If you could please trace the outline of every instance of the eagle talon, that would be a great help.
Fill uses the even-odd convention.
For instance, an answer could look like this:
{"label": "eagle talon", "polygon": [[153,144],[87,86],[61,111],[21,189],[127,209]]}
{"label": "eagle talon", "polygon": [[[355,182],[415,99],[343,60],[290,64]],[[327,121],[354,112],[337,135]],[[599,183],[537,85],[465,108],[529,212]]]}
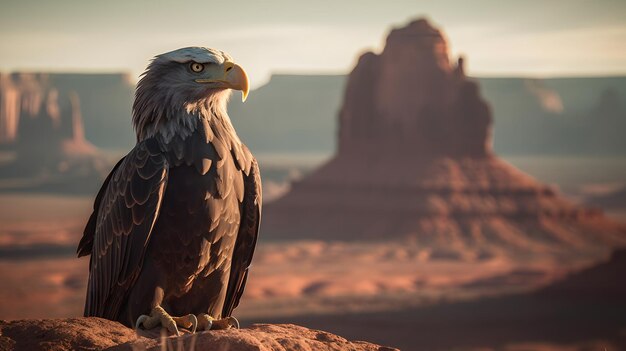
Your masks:
{"label": "eagle talon", "polygon": [[198,320],[194,314],[190,314],[180,317],[171,317],[161,306],[155,306],[148,317],[148,315],[143,315],[139,316],[135,324],[135,328],[138,329],[141,327],[146,330],[152,329],[160,325],[165,328],[171,333],[180,336],[179,326],[185,328],[190,329],[191,333],[195,333],[198,326]]}
{"label": "eagle talon", "polygon": [[176,335],[176,336],[180,336],[180,333],[176,324],[177,323],[172,320],[168,319],[165,317],[161,319],[161,325],[165,327],[169,332]]}
{"label": "eagle talon", "polygon": [[177,326],[180,326],[184,328],[189,329],[192,334],[196,331],[198,323],[196,316],[192,314],[188,314],[188,315],[180,317],[172,317],[175,322]]}
{"label": "eagle talon", "polygon": [[202,313],[197,316],[198,320],[198,330],[217,330],[228,329],[232,328],[239,329],[240,327],[239,321],[234,317],[232,316],[220,319],[216,319],[206,313]]}
{"label": "eagle talon", "polygon": [[207,330],[211,330],[213,325],[213,322],[214,318],[209,315],[205,313],[202,313],[197,316],[198,324],[198,329],[205,331]]}
{"label": "eagle talon", "polygon": [[228,322],[229,327],[235,328],[236,329],[240,329],[240,324],[238,320],[234,317],[230,316],[226,318],[225,318]]}
{"label": "eagle talon", "polygon": [[135,324],[135,329],[139,329],[141,325],[145,323],[150,317],[151,316],[145,315],[140,315],[137,320]]}

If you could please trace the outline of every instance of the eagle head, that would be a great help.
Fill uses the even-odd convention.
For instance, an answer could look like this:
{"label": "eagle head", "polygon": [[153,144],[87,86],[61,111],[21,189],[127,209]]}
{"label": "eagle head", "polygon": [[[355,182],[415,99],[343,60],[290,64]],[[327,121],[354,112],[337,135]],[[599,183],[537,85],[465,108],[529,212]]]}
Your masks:
{"label": "eagle head", "polygon": [[247,75],[241,66],[233,62],[232,57],[223,51],[202,47],[187,47],[155,56],[143,74],[137,85],[133,107],[133,123],[139,141],[160,132],[170,134],[194,128],[197,118],[227,118],[226,105],[232,89],[242,91],[242,100],[245,101],[249,90],[249,83]]}

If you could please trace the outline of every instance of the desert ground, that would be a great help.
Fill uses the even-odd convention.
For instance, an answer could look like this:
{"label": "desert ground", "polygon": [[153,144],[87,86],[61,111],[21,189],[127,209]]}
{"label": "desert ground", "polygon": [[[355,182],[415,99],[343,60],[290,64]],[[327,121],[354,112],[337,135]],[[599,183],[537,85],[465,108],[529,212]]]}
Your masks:
{"label": "desert ground", "polygon": [[[472,261],[431,259],[417,248],[399,244],[356,244],[309,242],[292,242],[260,245],[243,302],[236,315],[247,319],[309,314],[323,314],[376,311],[409,307],[425,306],[448,301],[459,301],[481,297],[528,291],[547,284],[573,270],[591,264],[580,259],[566,265],[546,258],[524,264],[501,257]],[[0,274],[3,283],[0,287],[0,317],[6,319],[81,316],[88,273],[88,258],[56,257],[43,257],[25,260],[20,258],[0,261]]]}
{"label": "desert ground", "polygon": [[[406,242],[352,243],[309,241],[260,243],[245,296],[236,313],[244,325],[263,322],[278,323],[295,323],[340,334],[350,339],[366,340],[410,350],[417,344],[431,350],[466,349],[538,350],[566,350],[591,349],[601,346],[613,351],[624,331],[615,330],[616,325],[624,325],[626,306],[612,304],[598,308],[595,304],[561,303],[533,299],[527,294],[594,263],[576,256],[568,262],[538,256],[526,261],[503,256],[471,260],[433,258],[429,251]],[[88,257],[78,259],[72,256],[90,198],[61,198],[53,196],[26,196],[2,195],[0,199],[10,210],[4,212],[0,264],[0,319],[71,317],[82,315],[88,270]],[[571,338],[571,328],[586,328],[581,340]],[[26,209],[42,214],[35,221]]]}
{"label": "desert ground", "polygon": [[[430,350],[466,349],[471,350],[617,350],[624,340],[626,308],[623,300],[616,302],[545,300],[531,294],[575,272],[608,258],[609,252],[600,257],[530,255],[526,257],[493,256],[484,258],[468,256],[462,259],[439,256],[415,243],[388,241],[350,243],[315,241],[272,242],[261,238],[244,298],[236,313],[244,325],[261,322],[289,322],[334,332],[352,339],[361,339],[411,350],[415,344]],[[34,193],[0,194],[0,319],[51,318],[82,315],[88,271],[88,258],[75,259],[74,250],[92,206],[92,197]],[[583,199],[585,193],[607,190],[595,184],[617,183],[615,173],[605,172],[604,179],[594,173],[576,172],[573,164],[563,162],[537,168],[541,180],[560,186],[572,198]],[[311,169],[309,165],[287,168],[276,162],[267,166],[269,191],[285,192],[288,188],[286,180],[296,178]],[[536,161],[521,159],[516,164],[529,168],[538,167]]]}

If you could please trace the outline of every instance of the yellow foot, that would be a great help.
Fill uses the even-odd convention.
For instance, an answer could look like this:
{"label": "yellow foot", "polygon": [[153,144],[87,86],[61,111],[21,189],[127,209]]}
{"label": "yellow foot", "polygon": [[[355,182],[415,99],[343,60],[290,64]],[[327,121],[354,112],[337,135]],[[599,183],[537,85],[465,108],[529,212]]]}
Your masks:
{"label": "yellow foot", "polygon": [[177,327],[182,327],[188,329],[193,333],[195,333],[198,321],[195,315],[191,314],[180,317],[172,317],[160,306],[155,306],[148,317],[148,315],[141,315],[137,320],[135,324],[135,328],[142,327],[147,330],[152,329],[160,325],[166,328],[169,332],[181,336]]}
{"label": "yellow foot", "polygon": [[205,313],[203,313],[197,316],[198,326],[197,324],[199,330],[214,330],[227,329],[232,328],[239,329],[240,327],[239,321],[234,317],[228,317],[221,319],[216,319]]}

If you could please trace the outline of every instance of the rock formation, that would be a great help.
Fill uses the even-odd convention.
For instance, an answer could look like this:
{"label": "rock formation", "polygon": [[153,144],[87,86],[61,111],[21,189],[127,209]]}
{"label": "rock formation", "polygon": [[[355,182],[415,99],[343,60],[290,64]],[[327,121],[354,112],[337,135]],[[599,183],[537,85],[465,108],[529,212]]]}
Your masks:
{"label": "rock formation", "polygon": [[279,325],[257,324],[245,329],[201,332],[193,335],[184,335],[180,337],[160,338],[157,333],[142,333],[146,335],[138,336],[135,331],[115,322],[98,318],[82,318],[75,318],[50,320],[36,320],[0,321],[0,350],[4,351],[33,350],[53,350],[57,351],[72,350],[168,350],[220,350],[243,351],[287,351],[296,350],[337,351],[342,350],[365,351],[397,351],[397,349],[380,346],[360,341],[349,341],[341,337],[325,332],[288,324]]}
{"label": "rock formation", "polygon": [[447,45],[443,34],[421,18],[402,28],[391,30],[382,54],[367,53],[363,55],[349,77],[340,114],[339,149],[332,159],[303,180],[294,183],[290,192],[264,208],[263,236],[278,239],[371,240],[405,240],[427,248],[461,251],[489,252],[514,249],[523,253],[597,249],[606,253],[606,247],[626,243],[626,226],[610,221],[598,210],[582,208],[561,197],[556,190],[540,183],[495,156],[490,147],[492,117],[489,106],[480,96],[479,87],[465,76],[462,58],[455,66],[449,62]]}
{"label": "rock formation", "polygon": [[449,62],[447,45],[443,35],[423,19],[412,22],[406,27],[393,30],[389,35],[383,52],[379,55],[369,52],[363,55],[349,77],[340,116],[339,156],[350,157],[370,157],[374,155],[386,156],[392,153],[415,156],[484,156],[490,153],[489,133],[491,121],[489,107],[480,97],[477,85],[465,77],[462,57],[454,67]]}
{"label": "rock formation", "polygon": [[97,183],[102,173],[108,169],[108,164],[95,147],[85,139],[78,95],[74,92],[60,93],[48,80],[46,74],[15,74],[11,76],[0,76],[0,140],[4,145],[4,149],[14,152],[13,161],[0,167],[0,178],[37,179],[25,187],[28,188],[36,187],[40,189],[58,181],[74,183],[67,186],[80,187],[76,182],[78,176],[81,180],[90,179]]}
{"label": "rock formation", "polygon": [[19,91],[13,82],[10,76],[6,74],[0,74],[0,144],[5,144],[15,141],[17,134],[17,130],[19,115],[19,110],[21,106],[20,101],[20,95]]}
{"label": "rock formation", "polygon": [[601,301],[605,303],[612,301],[622,302],[626,293],[626,279],[623,278],[626,274],[626,248],[613,252],[608,260],[574,273],[568,276],[561,281],[556,282],[536,292],[536,295],[546,297],[562,300],[566,299],[575,300],[585,299],[591,301]]}
{"label": "rock formation", "polygon": [[101,350],[137,339],[136,332],[116,322],[98,318],[70,318],[65,319],[22,320],[10,321],[0,321],[0,351],[18,350]]}

